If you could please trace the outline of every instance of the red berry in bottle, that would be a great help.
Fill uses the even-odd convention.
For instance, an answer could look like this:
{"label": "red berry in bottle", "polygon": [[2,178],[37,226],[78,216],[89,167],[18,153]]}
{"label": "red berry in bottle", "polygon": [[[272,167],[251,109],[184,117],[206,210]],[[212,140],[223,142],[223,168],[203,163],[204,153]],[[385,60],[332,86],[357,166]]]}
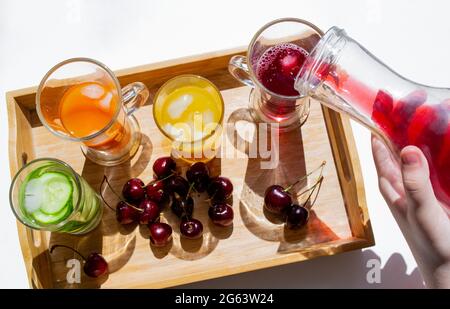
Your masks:
{"label": "red berry in bottle", "polygon": [[149,183],[146,187],[146,192],[148,199],[149,199],[157,203],[162,207],[168,200],[168,194],[166,193],[167,189],[164,181],[160,180],[156,180]]}
{"label": "red berry in bottle", "polygon": [[223,201],[230,197],[232,194],[233,190],[233,186],[231,182],[228,178],[219,176],[211,180],[207,190],[208,194],[210,198],[216,201]]}
{"label": "red berry in bottle", "polygon": [[196,239],[201,237],[203,232],[203,227],[202,223],[198,220],[193,218],[187,218],[185,217],[182,221],[180,225],[180,232],[183,237],[190,239]]}
{"label": "red berry in bottle", "polygon": [[138,220],[140,213],[136,208],[130,205],[123,201],[121,201],[117,204],[116,209],[116,218],[119,223],[124,225],[132,223]]}
{"label": "red berry in bottle", "polygon": [[418,90],[411,93],[405,97],[398,100],[395,104],[390,114],[390,120],[392,124],[392,132],[390,135],[392,140],[399,150],[408,145],[408,135],[407,131],[411,120],[417,109],[419,107],[426,101],[427,96],[426,92],[422,90]]}
{"label": "red berry in bottle", "polygon": [[409,143],[418,147],[424,152],[428,159],[437,156],[442,146],[449,122],[448,115],[441,105],[424,105],[419,107],[411,120],[408,130],[408,137]]}
{"label": "red berry in bottle", "polygon": [[[433,186],[435,189],[436,196],[447,206],[447,209],[450,209],[450,124],[448,125],[446,136],[445,134],[443,145],[441,148],[440,153],[435,161],[435,170],[439,171],[437,179],[435,182],[440,182],[437,184],[433,182]],[[433,180],[433,177],[430,178]]]}
{"label": "red berry in bottle", "polygon": [[155,176],[159,179],[161,179],[170,176],[176,169],[176,163],[171,157],[167,156],[168,157],[161,157],[156,160],[155,161],[153,165],[153,169]]}
{"label": "red berry in bottle", "polygon": [[145,194],[144,183],[138,178],[133,178],[129,180],[128,180],[123,187],[122,192],[123,197],[124,197],[127,202],[136,204],[140,202],[145,196]]}
{"label": "red berry in bottle", "polygon": [[373,107],[373,111],[381,113],[387,115],[392,111],[393,107],[393,98],[390,94],[385,91],[381,90],[379,90],[374,101]]}
{"label": "red berry in bottle", "polygon": [[139,223],[142,224],[148,224],[154,221],[155,221],[155,219],[159,217],[160,213],[160,209],[157,203],[149,199],[145,199],[139,204],[139,208],[143,210],[141,214],[140,212],[139,219]]}
{"label": "red berry in bottle", "polygon": [[187,197],[189,189],[189,185],[188,181],[184,178],[180,176],[173,176],[175,177],[170,177],[166,182],[166,187],[169,194],[178,194],[180,197],[185,198]]}
{"label": "red berry in bottle", "polygon": [[402,132],[406,132],[408,126],[412,117],[416,111],[417,108],[425,103],[427,96],[426,92],[422,90],[417,90],[398,100],[395,104],[392,110],[392,121],[396,127],[396,129],[402,130]]}
{"label": "red berry in bottle", "polygon": [[211,206],[208,211],[209,218],[211,219],[214,224],[225,227],[230,226],[233,222],[234,214],[233,210],[231,206],[227,204],[222,202],[223,203],[218,203]]}
{"label": "red berry in bottle", "polygon": [[150,238],[151,244],[156,247],[160,247],[165,246],[171,241],[172,237],[172,229],[170,225],[166,223],[158,222],[154,222],[156,223],[151,223],[149,226]]}
{"label": "red berry in bottle", "polygon": [[91,253],[86,259],[83,269],[86,274],[88,276],[96,278],[108,272],[108,264],[104,258],[103,257],[103,256],[97,253]]}
{"label": "red berry in bottle", "polygon": [[288,192],[281,186],[277,185],[272,185],[266,189],[264,201],[266,210],[272,213],[276,214],[280,214],[284,212],[292,203],[292,199]]}
{"label": "red berry in bottle", "polygon": [[286,227],[289,229],[299,229],[306,225],[307,222],[309,217],[309,212],[307,209],[296,204],[294,204],[288,208],[286,218]]}
{"label": "red berry in bottle", "polygon": [[206,190],[209,183],[210,178],[209,177],[209,170],[205,163],[201,162],[197,162],[190,166],[191,167],[187,170],[186,175],[187,179],[189,182],[194,184],[194,188],[199,192],[203,192]]}
{"label": "red berry in bottle", "polygon": [[186,198],[174,198],[173,197],[172,202],[170,207],[172,211],[177,217],[181,218],[185,216],[190,217],[192,216],[194,208],[194,202],[191,196]]}

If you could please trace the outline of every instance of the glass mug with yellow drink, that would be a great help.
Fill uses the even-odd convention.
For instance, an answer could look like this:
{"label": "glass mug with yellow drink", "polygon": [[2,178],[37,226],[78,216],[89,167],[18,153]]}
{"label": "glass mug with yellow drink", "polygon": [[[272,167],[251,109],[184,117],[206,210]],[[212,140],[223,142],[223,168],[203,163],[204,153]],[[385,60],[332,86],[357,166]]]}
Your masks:
{"label": "glass mug with yellow drink", "polygon": [[137,151],[141,142],[140,127],[132,113],[146,102],[149,96],[149,92],[146,86],[139,82],[132,83],[121,89],[119,82],[113,72],[103,64],[95,60],[87,58],[74,58],[63,61],[52,68],[44,77],[39,85],[36,98],[37,112],[40,119],[44,126],[57,136],[69,140],[82,142],[82,150],[89,159],[98,164],[108,166],[117,165],[131,158]]}
{"label": "glass mug with yellow drink", "polygon": [[219,90],[212,82],[202,77],[194,75],[180,75],[169,80],[159,89],[154,99],[153,114],[156,124],[160,130],[172,143],[172,154],[177,157],[189,162],[202,161],[206,162],[214,158],[219,150],[220,143],[224,110],[224,104],[223,99]]}

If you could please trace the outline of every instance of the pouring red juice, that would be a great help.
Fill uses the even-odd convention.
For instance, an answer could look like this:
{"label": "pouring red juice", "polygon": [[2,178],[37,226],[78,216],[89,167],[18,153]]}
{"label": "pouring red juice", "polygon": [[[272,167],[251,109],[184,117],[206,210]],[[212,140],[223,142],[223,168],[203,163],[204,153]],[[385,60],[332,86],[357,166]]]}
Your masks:
{"label": "pouring red juice", "polygon": [[408,145],[414,145],[421,149],[427,159],[430,170],[430,176],[435,194],[439,200],[447,206],[447,210],[450,214],[450,89],[429,87],[407,80],[388,68],[361,46],[349,37],[341,29],[331,28],[308,57],[300,71],[295,84],[296,89],[303,95],[307,94],[321,101],[327,106],[340,112],[347,114],[367,127],[389,144],[397,158],[401,149]]}

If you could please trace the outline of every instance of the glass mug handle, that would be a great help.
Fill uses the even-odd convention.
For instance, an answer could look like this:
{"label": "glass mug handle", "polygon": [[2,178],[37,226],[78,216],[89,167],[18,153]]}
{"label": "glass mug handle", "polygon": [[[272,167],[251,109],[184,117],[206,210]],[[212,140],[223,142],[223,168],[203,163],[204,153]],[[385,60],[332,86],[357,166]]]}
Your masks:
{"label": "glass mug handle", "polygon": [[253,88],[255,87],[254,83],[250,76],[250,72],[248,66],[246,57],[241,55],[236,55],[231,58],[229,62],[228,69],[231,75],[238,80],[244,84],[249,86]]}
{"label": "glass mug handle", "polygon": [[135,82],[129,84],[122,88],[123,105],[124,105],[126,112],[128,116],[134,113],[135,111],[146,103],[149,97],[149,91],[147,87],[141,82]]}

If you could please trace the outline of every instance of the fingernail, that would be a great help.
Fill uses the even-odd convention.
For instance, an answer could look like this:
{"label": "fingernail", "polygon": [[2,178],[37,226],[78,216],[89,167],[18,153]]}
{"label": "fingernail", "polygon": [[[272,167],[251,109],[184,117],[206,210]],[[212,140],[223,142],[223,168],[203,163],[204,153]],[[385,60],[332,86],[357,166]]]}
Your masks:
{"label": "fingernail", "polygon": [[405,152],[407,153],[403,153],[401,159],[402,159],[402,163],[406,165],[415,165],[419,164],[420,160],[420,159],[417,153],[411,152]]}

